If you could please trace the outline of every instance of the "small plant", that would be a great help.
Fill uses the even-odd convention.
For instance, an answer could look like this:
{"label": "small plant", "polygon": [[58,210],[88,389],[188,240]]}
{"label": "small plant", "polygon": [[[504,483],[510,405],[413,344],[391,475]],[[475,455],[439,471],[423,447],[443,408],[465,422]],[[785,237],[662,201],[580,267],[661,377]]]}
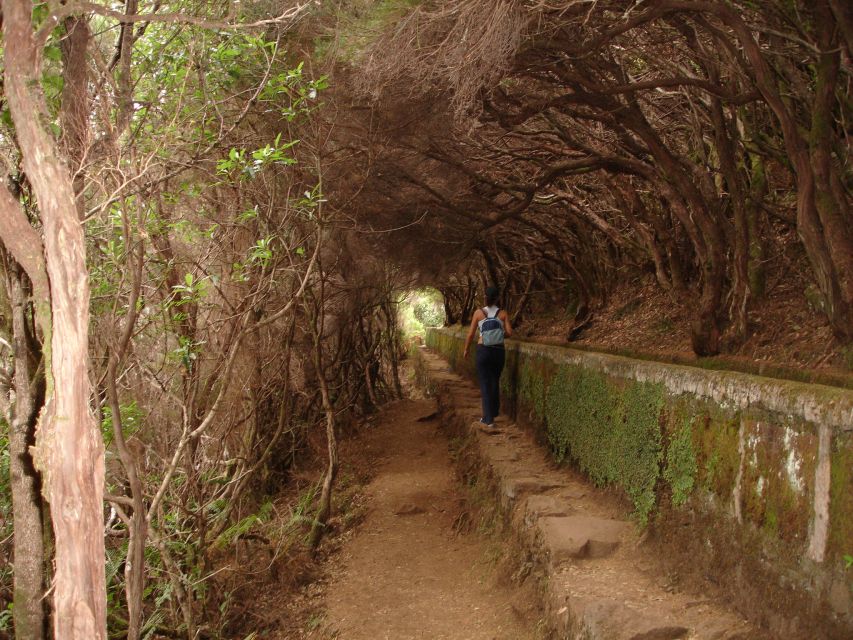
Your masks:
{"label": "small plant", "polygon": [[671,333],[676,330],[675,324],[673,322],[670,318],[661,318],[655,322],[654,326],[656,331],[661,334],[667,335]]}
{"label": "small plant", "polygon": [[307,630],[312,631],[317,630],[321,625],[323,621],[323,615],[320,613],[313,613],[308,620],[306,624]]}
{"label": "small plant", "polygon": [[[135,400],[128,403],[120,405],[121,422],[124,435],[126,439],[137,432],[142,426],[144,418],[144,414]],[[114,437],[113,426],[112,407],[108,405],[103,408],[103,416],[101,424],[101,430],[106,446],[110,446]]]}
{"label": "small plant", "polygon": [[0,630],[5,632],[12,631],[13,627],[12,625],[13,617],[13,605],[10,601],[5,610],[0,611]]}

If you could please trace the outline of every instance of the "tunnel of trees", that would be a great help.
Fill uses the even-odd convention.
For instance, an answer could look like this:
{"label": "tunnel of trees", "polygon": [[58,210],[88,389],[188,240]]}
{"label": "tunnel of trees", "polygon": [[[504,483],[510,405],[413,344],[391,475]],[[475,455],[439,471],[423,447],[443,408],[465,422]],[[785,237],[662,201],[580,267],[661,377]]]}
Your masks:
{"label": "tunnel of trees", "polygon": [[[853,10],[843,0],[382,0],[213,2],[132,0],[119,3],[3,1],[0,213],[3,491],[0,497],[0,627],[30,638],[171,637],[226,637],[237,618],[231,597],[249,577],[219,570],[225,551],[278,508],[271,497],[290,481],[301,457],[321,442],[328,466],[288,521],[316,548],[328,520],[337,465],[336,435],[402,390],[400,362],[406,352],[396,315],[401,292],[430,285],[442,292],[447,323],[467,321],[487,281],[502,283],[506,306],[520,327],[550,306],[570,310],[566,340],[581,336],[613,288],[631,274],[647,274],[671,305],[688,309],[689,342],[698,357],[736,351],[756,328],[750,312],[767,296],[768,282],[799,277],[801,303],[830,328],[837,353],[849,353],[853,339],[853,242],[850,159]],[[270,565],[289,552],[270,544]]]}

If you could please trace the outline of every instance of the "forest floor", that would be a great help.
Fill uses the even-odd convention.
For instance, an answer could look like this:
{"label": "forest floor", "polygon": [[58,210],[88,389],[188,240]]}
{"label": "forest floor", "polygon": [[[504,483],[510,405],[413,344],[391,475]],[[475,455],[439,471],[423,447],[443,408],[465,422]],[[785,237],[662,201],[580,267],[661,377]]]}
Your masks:
{"label": "forest floor", "polygon": [[448,439],[438,428],[434,401],[407,399],[390,404],[347,447],[354,456],[347,462],[372,475],[360,499],[367,513],[358,525],[329,544],[321,579],[302,589],[290,602],[291,618],[272,639],[347,640],[422,639],[447,640],[525,640],[535,638],[536,620],[526,619],[532,608],[525,592],[516,591],[499,579],[494,542],[477,533],[459,533],[455,525],[464,510],[462,490],[455,478]]}
{"label": "forest floor", "polygon": [[[834,337],[825,317],[810,306],[802,281],[794,278],[771,282],[765,298],[755,303],[749,314],[749,337],[741,344],[725,344],[725,354],[715,359],[736,368],[746,364],[758,367],[782,367],[795,371],[825,373],[849,382],[853,381],[853,352],[849,347],[845,349]],[[624,282],[609,292],[606,300],[597,304],[592,321],[571,344],[596,350],[632,352],[663,360],[674,360],[687,363],[697,359],[691,350],[689,329],[692,307],[675,304],[656,284],[649,275]],[[572,324],[571,315],[555,308],[528,318],[519,328],[519,337],[532,340],[565,343]]]}

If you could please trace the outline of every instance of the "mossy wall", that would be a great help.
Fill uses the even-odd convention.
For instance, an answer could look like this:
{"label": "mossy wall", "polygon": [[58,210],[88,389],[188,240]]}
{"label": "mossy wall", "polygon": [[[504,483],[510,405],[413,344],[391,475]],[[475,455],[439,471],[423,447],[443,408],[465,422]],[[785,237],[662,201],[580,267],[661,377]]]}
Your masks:
{"label": "mossy wall", "polygon": [[[716,513],[760,536],[764,552],[777,552],[809,565],[811,573],[829,571],[828,585],[842,580],[849,592],[833,606],[840,612],[853,613],[853,573],[845,567],[845,556],[853,555],[853,391],[732,372],[713,371],[512,340],[507,345],[507,364],[502,379],[502,412],[541,428],[557,461],[571,461],[596,484],[620,487],[632,501],[636,518],[642,526],[663,514],[700,509]],[[462,356],[464,331],[453,327],[428,331],[426,345],[442,354],[457,372],[475,376],[473,352],[466,361]]]}

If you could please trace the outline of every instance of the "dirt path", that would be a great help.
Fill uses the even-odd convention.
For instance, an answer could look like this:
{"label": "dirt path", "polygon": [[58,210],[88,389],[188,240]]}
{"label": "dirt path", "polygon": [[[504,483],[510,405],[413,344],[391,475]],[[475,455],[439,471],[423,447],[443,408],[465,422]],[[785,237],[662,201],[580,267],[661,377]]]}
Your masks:
{"label": "dirt path", "polygon": [[365,458],[376,464],[375,477],[366,488],[370,512],[351,540],[345,543],[326,588],[325,636],[346,640],[423,639],[442,640],[522,640],[533,638],[532,623],[522,619],[513,607],[514,593],[497,585],[486,542],[478,535],[456,535],[452,525],[458,510],[459,488],[454,479],[446,438],[438,430],[436,420],[417,422],[418,418],[430,415],[436,407],[432,401],[404,400],[387,408],[373,429],[364,436]]}

